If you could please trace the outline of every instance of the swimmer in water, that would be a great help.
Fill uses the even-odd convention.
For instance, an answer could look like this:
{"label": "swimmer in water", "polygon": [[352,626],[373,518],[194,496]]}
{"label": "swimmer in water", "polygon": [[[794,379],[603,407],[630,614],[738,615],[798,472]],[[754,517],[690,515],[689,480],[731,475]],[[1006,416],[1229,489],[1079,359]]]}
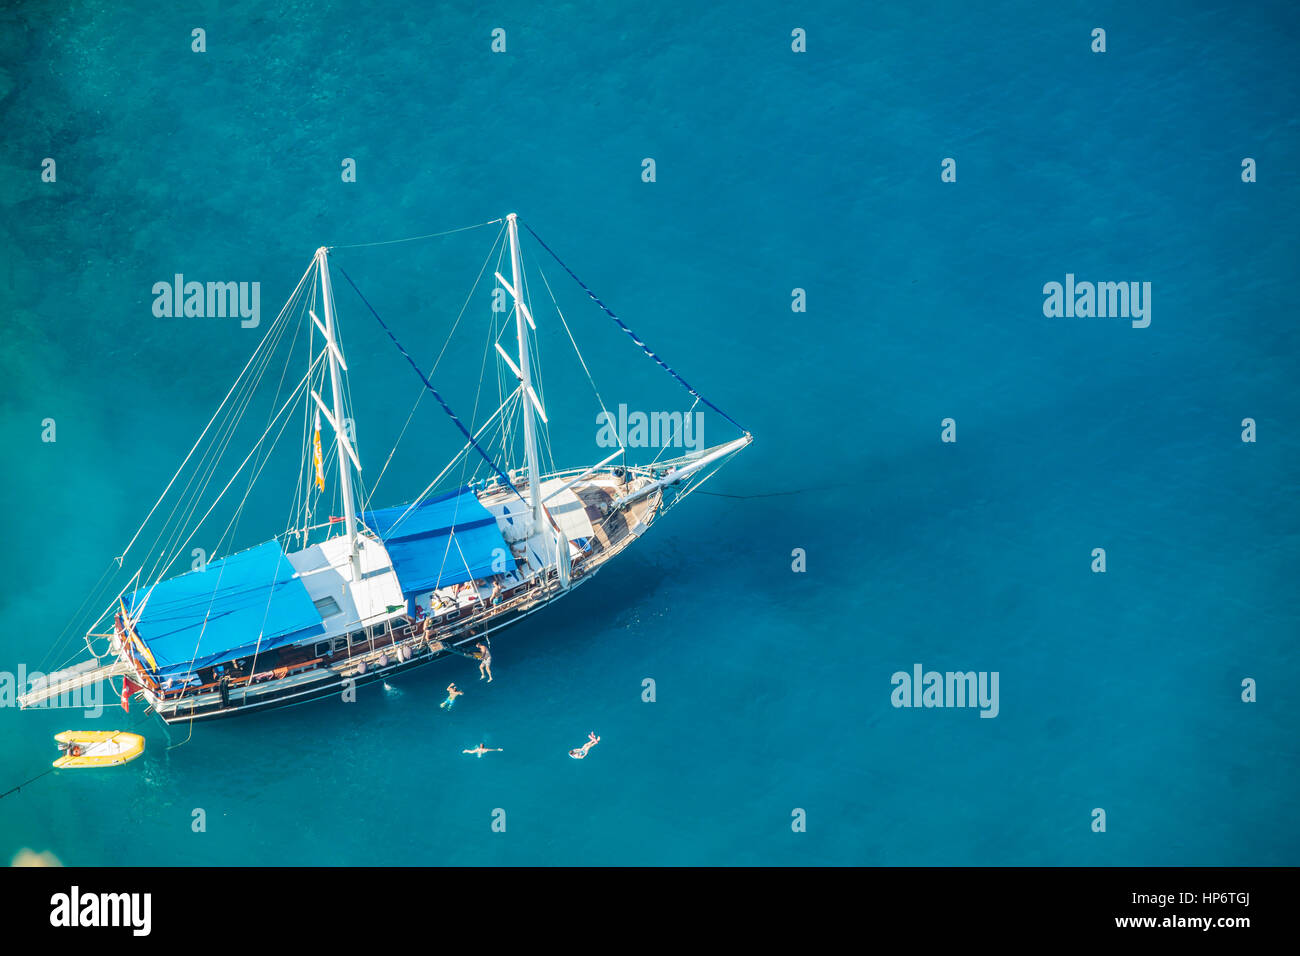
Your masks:
{"label": "swimmer in water", "polygon": [[488,682],[492,682],[491,663],[491,657],[490,650],[486,647],[484,643],[480,642],[475,645],[479,652],[478,656],[480,660],[479,668],[480,672],[480,681],[486,676]]}
{"label": "swimmer in water", "polygon": [[449,684],[447,689],[449,697],[440,704],[440,708],[445,708],[449,710],[454,704],[455,699],[465,692],[458,690],[454,682]]}
{"label": "swimmer in water", "polygon": [[569,751],[569,756],[575,759],[584,759],[587,755],[591,747],[600,742],[601,738],[593,733],[589,733],[589,740],[580,748],[576,748]]}
{"label": "swimmer in water", "polygon": [[461,752],[464,754],[475,754],[481,759],[482,754],[489,752],[503,752],[503,748],[486,748],[482,742],[475,749],[466,749]]}

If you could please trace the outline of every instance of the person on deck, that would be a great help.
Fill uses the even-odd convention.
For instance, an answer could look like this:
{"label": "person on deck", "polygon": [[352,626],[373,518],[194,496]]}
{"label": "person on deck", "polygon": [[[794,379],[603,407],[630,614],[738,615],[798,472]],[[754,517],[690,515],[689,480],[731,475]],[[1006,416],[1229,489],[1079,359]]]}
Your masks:
{"label": "person on deck", "polygon": [[492,682],[491,663],[491,654],[489,649],[482,641],[475,644],[479,653],[476,655],[479,659],[480,681],[486,676],[488,682]]}
{"label": "person on deck", "polygon": [[447,689],[449,697],[440,704],[441,708],[451,709],[457,697],[462,695],[464,692],[459,690],[454,683],[449,684]]}
{"label": "person on deck", "polygon": [[499,575],[494,577],[493,586],[490,597],[490,602],[492,606],[496,606],[501,603],[503,590],[501,578]]}

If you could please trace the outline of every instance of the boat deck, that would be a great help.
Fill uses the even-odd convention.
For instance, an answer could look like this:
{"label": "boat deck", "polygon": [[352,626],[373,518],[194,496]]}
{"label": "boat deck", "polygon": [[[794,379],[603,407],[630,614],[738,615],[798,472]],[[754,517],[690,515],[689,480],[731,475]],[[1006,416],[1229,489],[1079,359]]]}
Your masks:
{"label": "boat deck", "polygon": [[607,562],[625,549],[651,525],[663,500],[659,491],[607,515],[604,511],[626,488],[610,479],[573,488],[585,508],[593,530],[588,550],[573,564],[570,588],[562,588],[554,568],[515,588],[498,606],[482,603],[454,621],[436,625],[425,635],[423,626],[409,620],[359,648],[355,646],[315,659],[308,648],[280,656],[274,669],[229,681],[223,694],[219,685],[208,685],[162,696],[149,695],[159,715],[169,722],[229,715],[245,711],[300,702],[334,694],[345,681],[361,684],[383,679],[391,674],[455,654],[466,653],[458,649],[519,621],[589,580]]}

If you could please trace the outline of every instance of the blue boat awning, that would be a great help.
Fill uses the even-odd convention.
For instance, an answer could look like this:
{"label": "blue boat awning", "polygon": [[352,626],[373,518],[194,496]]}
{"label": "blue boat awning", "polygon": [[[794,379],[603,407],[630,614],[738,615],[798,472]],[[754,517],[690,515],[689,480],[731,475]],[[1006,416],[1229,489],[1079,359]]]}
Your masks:
{"label": "blue boat awning", "polygon": [[467,487],[425,501],[413,507],[405,505],[362,513],[362,520],[384,543],[405,596],[514,570],[516,562],[499,529],[496,518]]}
{"label": "blue boat awning", "polygon": [[123,599],[137,631],[156,661],[158,674],[164,677],[225,662],[313,636],[324,631],[321,617],[278,541],[273,541],[208,563],[203,571],[194,571],[135,592]]}

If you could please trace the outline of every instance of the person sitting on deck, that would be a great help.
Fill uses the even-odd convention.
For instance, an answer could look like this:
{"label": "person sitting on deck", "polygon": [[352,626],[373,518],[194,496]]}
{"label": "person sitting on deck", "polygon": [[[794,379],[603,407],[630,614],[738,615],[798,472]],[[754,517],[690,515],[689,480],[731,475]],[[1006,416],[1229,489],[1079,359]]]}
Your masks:
{"label": "person sitting on deck", "polygon": [[529,562],[527,546],[525,542],[517,542],[511,546],[512,554],[516,561],[521,579],[527,576],[529,569]]}

